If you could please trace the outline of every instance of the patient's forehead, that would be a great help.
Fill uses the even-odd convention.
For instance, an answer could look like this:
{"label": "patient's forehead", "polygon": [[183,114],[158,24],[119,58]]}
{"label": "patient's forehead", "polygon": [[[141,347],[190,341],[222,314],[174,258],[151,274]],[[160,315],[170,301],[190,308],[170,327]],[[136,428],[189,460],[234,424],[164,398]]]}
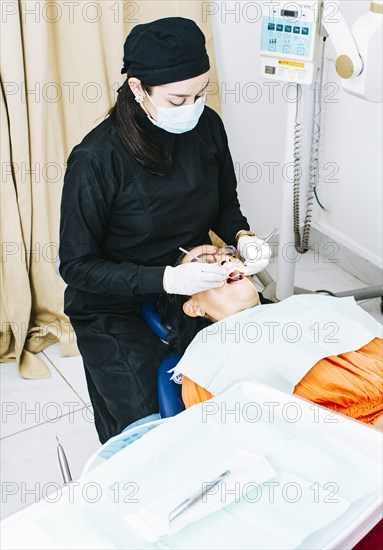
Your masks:
{"label": "patient's forehead", "polygon": [[[194,256],[198,256],[203,253],[212,253],[216,250],[214,245],[205,244],[196,247],[190,250],[190,253],[194,255]],[[181,263],[186,263],[190,262],[193,258],[189,255],[185,255]]]}

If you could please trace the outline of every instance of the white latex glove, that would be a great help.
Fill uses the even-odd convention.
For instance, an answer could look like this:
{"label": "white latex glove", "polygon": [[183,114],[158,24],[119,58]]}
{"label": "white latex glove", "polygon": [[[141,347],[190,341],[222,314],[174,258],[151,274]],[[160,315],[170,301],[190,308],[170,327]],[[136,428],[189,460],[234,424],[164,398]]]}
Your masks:
{"label": "white latex glove", "polygon": [[205,291],[209,289],[223,286],[227,278],[227,272],[223,268],[213,264],[198,262],[194,262],[179,265],[175,267],[167,266],[164,273],[163,284],[165,291],[170,294],[186,295],[190,296],[196,293]]}
{"label": "white latex glove", "polygon": [[244,235],[238,239],[237,245],[237,249],[244,261],[245,271],[246,276],[252,275],[263,271],[267,266],[270,260],[271,254],[271,250],[268,244],[261,239],[255,236]]}

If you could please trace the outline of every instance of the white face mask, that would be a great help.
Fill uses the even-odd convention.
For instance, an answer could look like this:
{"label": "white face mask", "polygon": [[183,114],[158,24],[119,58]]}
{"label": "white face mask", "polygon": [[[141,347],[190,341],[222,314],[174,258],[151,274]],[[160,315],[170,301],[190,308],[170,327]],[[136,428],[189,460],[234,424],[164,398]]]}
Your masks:
{"label": "white face mask", "polygon": [[172,108],[157,107],[150,98],[149,94],[145,91],[146,94],[153,105],[157,110],[158,121],[156,121],[147,113],[149,120],[158,127],[172,133],[179,134],[192,130],[197,124],[204,109],[206,95],[199,97],[193,105],[183,105]]}

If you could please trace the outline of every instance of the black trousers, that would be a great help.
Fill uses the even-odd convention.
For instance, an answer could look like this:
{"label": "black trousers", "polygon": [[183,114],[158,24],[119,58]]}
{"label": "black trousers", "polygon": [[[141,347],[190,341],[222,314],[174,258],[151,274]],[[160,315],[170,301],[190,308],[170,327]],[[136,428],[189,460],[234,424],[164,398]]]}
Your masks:
{"label": "black trousers", "polygon": [[150,414],[158,412],[157,383],[157,372],[161,361],[166,355],[166,345],[151,330],[139,314],[138,305],[133,305],[131,309],[122,312],[100,313],[91,315],[88,320],[70,319],[77,338],[77,344],[83,360],[88,389],[94,412],[96,430],[102,443],[120,432],[131,423]]}

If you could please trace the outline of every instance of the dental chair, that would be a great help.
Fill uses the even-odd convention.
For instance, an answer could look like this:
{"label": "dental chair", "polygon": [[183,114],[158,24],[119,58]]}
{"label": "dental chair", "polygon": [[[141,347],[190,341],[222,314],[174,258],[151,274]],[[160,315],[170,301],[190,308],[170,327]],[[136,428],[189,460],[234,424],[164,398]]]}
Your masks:
{"label": "dental chair", "polygon": [[[181,358],[178,353],[174,352],[161,362],[158,372],[158,389],[159,411],[162,418],[168,418],[182,412],[185,408],[181,395],[182,377],[176,377],[171,381],[169,371],[174,368]],[[155,334],[165,343],[168,343],[168,338],[170,327],[167,327],[162,324],[156,305],[156,299],[152,298],[144,301],[141,306],[140,311],[141,315]],[[259,292],[260,300],[262,304],[272,304],[273,302],[267,299]]]}
{"label": "dental chair", "polygon": [[[95,467],[96,463],[109,458],[152,429],[163,423],[169,418],[176,415],[186,409],[182,399],[181,391],[182,387],[182,376],[171,378],[169,371],[174,368],[181,358],[178,353],[174,352],[161,361],[159,368],[157,378],[159,409],[159,413],[150,415],[135,422],[126,427],[121,433],[111,438],[100,447],[88,460],[83,470],[81,475],[85,475],[91,468]],[[163,325],[158,312],[156,302],[156,298],[149,298],[142,303],[140,309],[140,313],[153,332],[165,343],[168,343],[168,337],[170,328]],[[260,294],[259,295],[262,304],[273,303]]]}

